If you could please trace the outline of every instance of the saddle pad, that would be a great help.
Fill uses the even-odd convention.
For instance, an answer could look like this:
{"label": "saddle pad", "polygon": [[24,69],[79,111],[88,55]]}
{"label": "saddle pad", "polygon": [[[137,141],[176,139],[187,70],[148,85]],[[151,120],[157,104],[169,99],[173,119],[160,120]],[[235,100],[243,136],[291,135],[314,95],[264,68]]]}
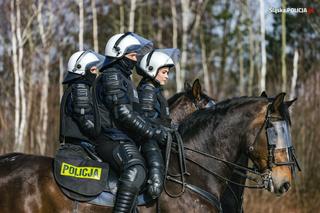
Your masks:
{"label": "saddle pad", "polygon": [[81,146],[70,144],[65,144],[59,148],[55,156],[54,163],[54,176],[58,184],[65,189],[75,193],[93,198],[102,192],[106,187],[109,169],[109,165],[106,163],[99,162],[92,160]]}

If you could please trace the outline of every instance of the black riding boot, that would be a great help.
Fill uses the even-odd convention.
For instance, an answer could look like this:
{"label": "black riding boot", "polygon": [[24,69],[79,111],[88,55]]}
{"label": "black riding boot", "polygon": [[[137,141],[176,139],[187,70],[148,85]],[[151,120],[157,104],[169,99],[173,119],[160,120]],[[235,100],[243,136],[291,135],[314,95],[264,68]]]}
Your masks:
{"label": "black riding boot", "polygon": [[148,182],[147,188],[148,194],[154,199],[160,196],[161,193],[163,189],[164,175],[164,163],[160,149],[156,141],[151,140],[143,144],[142,148],[143,154],[146,159],[147,166],[148,170],[148,179],[147,184]]}
{"label": "black riding boot", "polygon": [[113,212],[116,213],[128,213],[132,212],[135,207],[137,195],[139,190],[135,189],[137,188],[131,188],[133,187],[125,183],[120,183],[117,194],[114,209],[113,207]]}

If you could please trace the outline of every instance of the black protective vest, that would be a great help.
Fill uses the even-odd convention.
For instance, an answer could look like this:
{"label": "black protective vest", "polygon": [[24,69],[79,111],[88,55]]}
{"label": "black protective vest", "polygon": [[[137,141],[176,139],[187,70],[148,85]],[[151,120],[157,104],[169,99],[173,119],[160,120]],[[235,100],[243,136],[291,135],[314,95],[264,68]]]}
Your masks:
{"label": "black protective vest", "polygon": [[167,127],[170,127],[171,125],[171,119],[169,116],[169,109],[167,101],[163,95],[160,87],[155,85],[151,81],[147,80],[142,80],[138,87],[139,92],[143,93],[146,86],[149,85],[154,88],[153,92],[154,91],[156,95],[156,100],[154,100],[154,109],[157,111],[158,115],[157,117],[153,119],[150,118],[148,119],[157,124],[161,124]]}
{"label": "black protective vest", "polygon": [[[102,99],[101,94],[98,94],[97,103],[99,111],[101,126],[102,131],[106,133],[110,133],[112,134],[115,132],[123,132],[117,128],[115,124],[114,115],[110,114],[111,109],[105,105],[102,101]],[[139,105],[139,101],[138,94],[132,81],[128,78],[123,75],[120,70],[112,67],[108,68],[103,72],[115,72],[120,73],[122,78],[121,79],[122,83],[126,88],[127,92],[127,98],[129,99],[129,103],[132,107],[135,112],[138,109]],[[97,79],[98,85],[101,80],[101,74]],[[103,88],[99,87],[101,88],[97,89],[98,93],[100,93]]]}
{"label": "black protective vest", "polygon": [[156,94],[157,96],[157,101],[159,105],[160,117],[159,116],[160,122],[161,124],[166,126],[169,127],[171,126],[171,119],[169,115],[169,109],[167,100],[166,100],[161,91],[160,88],[157,88]]}
{"label": "black protective vest", "polygon": [[[72,89],[72,85],[68,85],[68,86],[63,95],[61,100],[60,109],[60,134],[59,139],[60,143],[61,143],[65,142],[65,138],[67,137],[81,140],[91,142],[91,139],[82,133],[78,125],[73,119],[71,115],[72,112],[69,112],[68,107],[70,97]],[[91,94],[91,97],[94,115],[94,122],[96,135],[100,134],[100,122],[99,115],[94,87],[91,87],[89,94]]]}

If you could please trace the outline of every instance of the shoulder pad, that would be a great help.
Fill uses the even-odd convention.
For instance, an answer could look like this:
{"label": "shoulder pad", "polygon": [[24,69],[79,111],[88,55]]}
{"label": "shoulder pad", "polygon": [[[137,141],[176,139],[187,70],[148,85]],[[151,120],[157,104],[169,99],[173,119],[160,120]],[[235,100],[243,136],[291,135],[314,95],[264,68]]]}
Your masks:
{"label": "shoulder pad", "polygon": [[156,91],[156,87],[151,83],[145,83],[141,85],[140,88],[141,90],[145,90]]}

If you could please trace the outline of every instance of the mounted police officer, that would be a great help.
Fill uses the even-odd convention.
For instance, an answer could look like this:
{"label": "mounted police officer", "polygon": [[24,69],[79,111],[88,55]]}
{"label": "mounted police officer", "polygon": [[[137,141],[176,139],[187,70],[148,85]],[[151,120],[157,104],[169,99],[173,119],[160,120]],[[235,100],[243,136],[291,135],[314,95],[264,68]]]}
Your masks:
{"label": "mounted police officer", "polygon": [[98,115],[96,102],[92,90],[92,86],[98,72],[105,60],[105,56],[96,53],[89,50],[87,51],[78,51],[71,56],[68,63],[68,72],[64,79],[63,83],[68,85],[62,97],[60,111],[60,142],[79,144],[81,142],[92,142],[94,137],[98,134],[99,130],[97,123],[97,119]]}
{"label": "mounted police officer", "polygon": [[100,157],[105,161],[109,162],[111,166],[119,172],[120,176],[115,204],[113,212],[131,212],[135,205],[136,199],[141,187],[145,180],[146,174],[146,168],[144,159],[138,149],[137,144],[151,138],[161,143],[165,142],[168,134],[165,130],[159,127],[153,126],[139,115],[137,111],[139,99],[136,91],[130,77],[138,59],[142,58],[143,55],[152,50],[152,43],[148,40],[141,37],[133,33],[130,32],[122,34],[117,34],[111,37],[108,41],[105,49],[106,61],[101,74],[98,78],[96,87],[98,104],[101,120],[101,134],[97,140],[98,144],[96,150]]}
{"label": "mounted police officer", "polygon": [[[179,57],[179,49],[156,49],[145,55],[139,63],[137,69],[138,74],[143,76],[143,78],[140,82],[137,89],[138,93],[141,111],[141,114],[153,123],[165,126],[169,128],[171,127],[171,120],[169,117],[169,111],[168,104],[162,93],[162,86],[166,84],[169,72],[175,65]],[[148,171],[148,187],[147,185],[148,193],[154,198],[159,197],[163,189],[164,175],[164,164],[161,151],[156,141],[150,140],[142,145],[142,151],[147,163]]]}

